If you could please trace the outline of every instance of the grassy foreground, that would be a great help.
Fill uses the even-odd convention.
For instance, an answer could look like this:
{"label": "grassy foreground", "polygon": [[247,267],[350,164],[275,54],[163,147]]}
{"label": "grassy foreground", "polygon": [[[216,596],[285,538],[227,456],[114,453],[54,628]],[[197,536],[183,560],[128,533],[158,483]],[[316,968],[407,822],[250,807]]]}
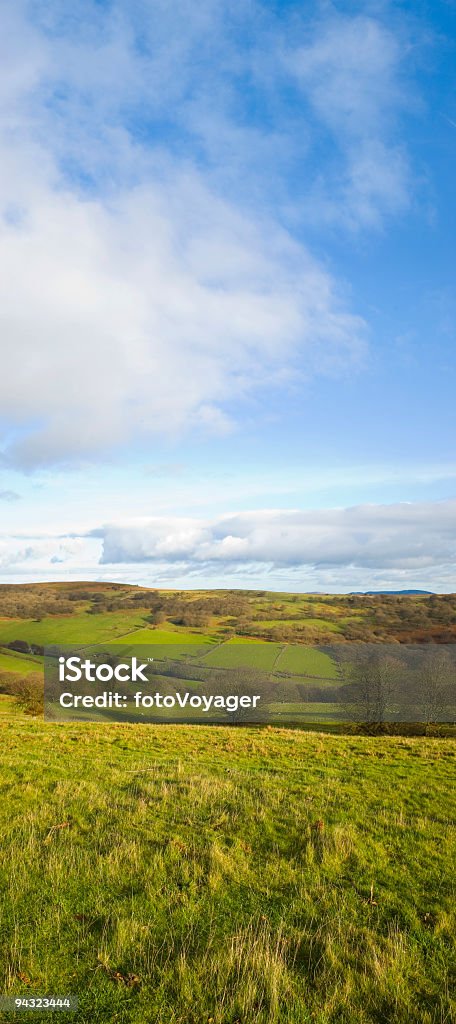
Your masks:
{"label": "grassy foreground", "polygon": [[[454,744],[451,740],[347,737],[284,730],[92,724],[54,725],[24,718],[4,700],[1,722],[1,935],[2,993],[79,995],[80,1009],[64,1019],[80,1024],[118,1022],[136,1024],[293,1024],[450,1024],[456,1012],[450,988],[454,968],[455,902],[454,884],[455,842]],[[56,1014],[5,1014],[0,1020],[56,1020]]]}

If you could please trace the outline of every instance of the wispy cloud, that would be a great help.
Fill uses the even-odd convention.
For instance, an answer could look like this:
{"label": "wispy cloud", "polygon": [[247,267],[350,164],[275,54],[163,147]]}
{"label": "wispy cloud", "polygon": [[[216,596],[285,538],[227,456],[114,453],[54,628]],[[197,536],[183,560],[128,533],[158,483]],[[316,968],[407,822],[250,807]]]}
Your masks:
{"label": "wispy cloud", "polygon": [[316,218],[340,221],[353,227],[378,226],[386,215],[399,211],[408,205],[411,185],[406,152],[398,131],[397,115],[405,103],[405,86],[402,77],[406,55],[406,42],[377,19],[361,14],[352,16],[334,13],[315,25],[308,41],[289,55],[289,64],[320,125],[324,128],[336,147],[333,159],[327,158],[322,173],[315,179],[308,213]]}
{"label": "wispy cloud", "polygon": [[4,490],[0,490],[0,501],[9,502],[15,502],[20,499],[21,496],[16,492],[12,490],[6,489]]}

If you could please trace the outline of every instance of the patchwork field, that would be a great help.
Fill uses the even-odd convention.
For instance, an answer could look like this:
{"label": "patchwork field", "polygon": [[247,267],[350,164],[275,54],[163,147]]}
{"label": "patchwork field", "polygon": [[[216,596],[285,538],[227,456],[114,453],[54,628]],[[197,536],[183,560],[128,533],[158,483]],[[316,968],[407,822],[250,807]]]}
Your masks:
{"label": "patchwork field", "polygon": [[[449,740],[346,737],[273,729],[247,729],[79,724],[68,726],[47,724],[21,716],[8,699],[0,698],[1,768],[1,991],[15,994],[78,993],[80,1010],[70,1018],[77,1024],[353,1024],[450,1024],[456,1012],[450,979],[455,968],[455,837],[456,815],[454,744]],[[40,1013],[40,1021],[55,1023],[55,1014]],[[17,1020],[36,1020],[36,1014],[20,1013]]]}
{"label": "patchwork field", "polygon": [[[354,642],[420,644],[427,641],[451,644],[455,638],[456,606],[454,595],[340,595],[278,594],[259,591],[157,591],[112,584],[69,584],[0,586],[0,691],[12,692],[6,676],[20,670],[24,677],[41,671],[43,648],[53,645],[70,645],[78,652],[107,652],[111,644],[121,644],[128,655],[144,649],[144,658],[152,655],[156,661],[199,664],[209,670],[231,672],[233,681],[242,670],[249,671],[252,686],[256,677],[277,719],[291,724],[327,727],[340,721],[345,681],[336,649]],[[452,724],[454,717],[454,701],[449,709],[448,702],[433,720]],[[400,699],[389,710],[389,721],[405,721]],[[294,703],[295,716],[290,715],[289,706]],[[36,693],[31,705],[36,708]]]}

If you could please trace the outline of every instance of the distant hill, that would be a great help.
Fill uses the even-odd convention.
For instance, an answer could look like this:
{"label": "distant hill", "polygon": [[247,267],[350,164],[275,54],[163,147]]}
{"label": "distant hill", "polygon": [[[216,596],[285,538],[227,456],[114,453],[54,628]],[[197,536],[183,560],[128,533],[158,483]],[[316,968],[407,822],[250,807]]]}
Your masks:
{"label": "distant hill", "polygon": [[410,589],[408,590],[372,590],[364,592],[350,592],[354,596],[365,596],[388,595],[410,595],[408,596],[419,595],[432,596],[435,592],[415,589]]}

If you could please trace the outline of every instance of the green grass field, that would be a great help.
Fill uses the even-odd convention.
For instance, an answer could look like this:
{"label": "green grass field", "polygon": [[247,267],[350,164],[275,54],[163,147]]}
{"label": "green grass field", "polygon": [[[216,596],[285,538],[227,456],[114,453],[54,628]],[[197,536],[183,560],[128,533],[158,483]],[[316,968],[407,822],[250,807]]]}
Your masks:
{"label": "green grass field", "polygon": [[204,656],[204,664],[214,667],[227,668],[249,667],[268,672],[272,672],[276,660],[282,649],[281,644],[232,640],[218,647]]}
{"label": "green grass field", "polygon": [[142,626],[142,616],[137,612],[107,612],[99,614],[80,613],[75,615],[49,616],[39,621],[24,619],[0,619],[0,645],[16,640],[22,640],[43,645],[62,644],[72,644],[84,646],[117,638]]}
{"label": "green grass field", "polygon": [[[450,1024],[456,1012],[450,984],[455,965],[455,748],[452,740],[348,737],[286,730],[90,724],[53,725],[22,717],[7,698],[0,698],[1,761],[1,991],[16,994],[79,994],[80,1010],[69,1018],[77,1024],[394,1024]],[[22,1013],[0,1019],[37,1020],[38,1014]],[[55,1014],[40,1013],[39,1020],[55,1022]]]}
{"label": "green grass field", "polygon": [[21,675],[27,675],[31,672],[38,672],[42,671],[42,658],[39,657],[23,655],[17,652],[8,652],[0,650],[0,669],[6,672],[17,673]]}
{"label": "green grass field", "polygon": [[301,723],[331,723],[343,720],[343,707],[333,702],[304,702],[299,704],[282,702],[278,703],[271,703],[269,707],[271,715],[276,716],[285,724],[290,723],[300,724]]}
{"label": "green grass field", "polygon": [[154,628],[141,628],[136,631],[124,636],[119,642],[130,645],[142,644],[157,645],[171,645],[176,644],[189,646],[198,645],[200,646],[212,643],[211,637],[202,635],[198,633],[175,628],[175,630]]}
{"label": "green grass field", "polygon": [[[116,645],[120,644],[125,651],[126,656],[137,654],[141,654],[141,648],[151,648],[147,652],[147,656],[151,656],[158,660],[166,659],[177,660],[197,658],[210,648],[213,643],[212,637],[185,630],[178,630],[150,629],[144,628],[117,639],[105,641],[108,649],[116,651]],[[99,642],[98,648],[103,647],[103,642]],[[95,645],[88,650],[95,650]]]}
{"label": "green grass field", "polygon": [[276,672],[287,673],[336,680],[338,676],[337,667],[334,661],[325,653],[314,648],[300,645],[287,645],[283,650],[276,664]]}

